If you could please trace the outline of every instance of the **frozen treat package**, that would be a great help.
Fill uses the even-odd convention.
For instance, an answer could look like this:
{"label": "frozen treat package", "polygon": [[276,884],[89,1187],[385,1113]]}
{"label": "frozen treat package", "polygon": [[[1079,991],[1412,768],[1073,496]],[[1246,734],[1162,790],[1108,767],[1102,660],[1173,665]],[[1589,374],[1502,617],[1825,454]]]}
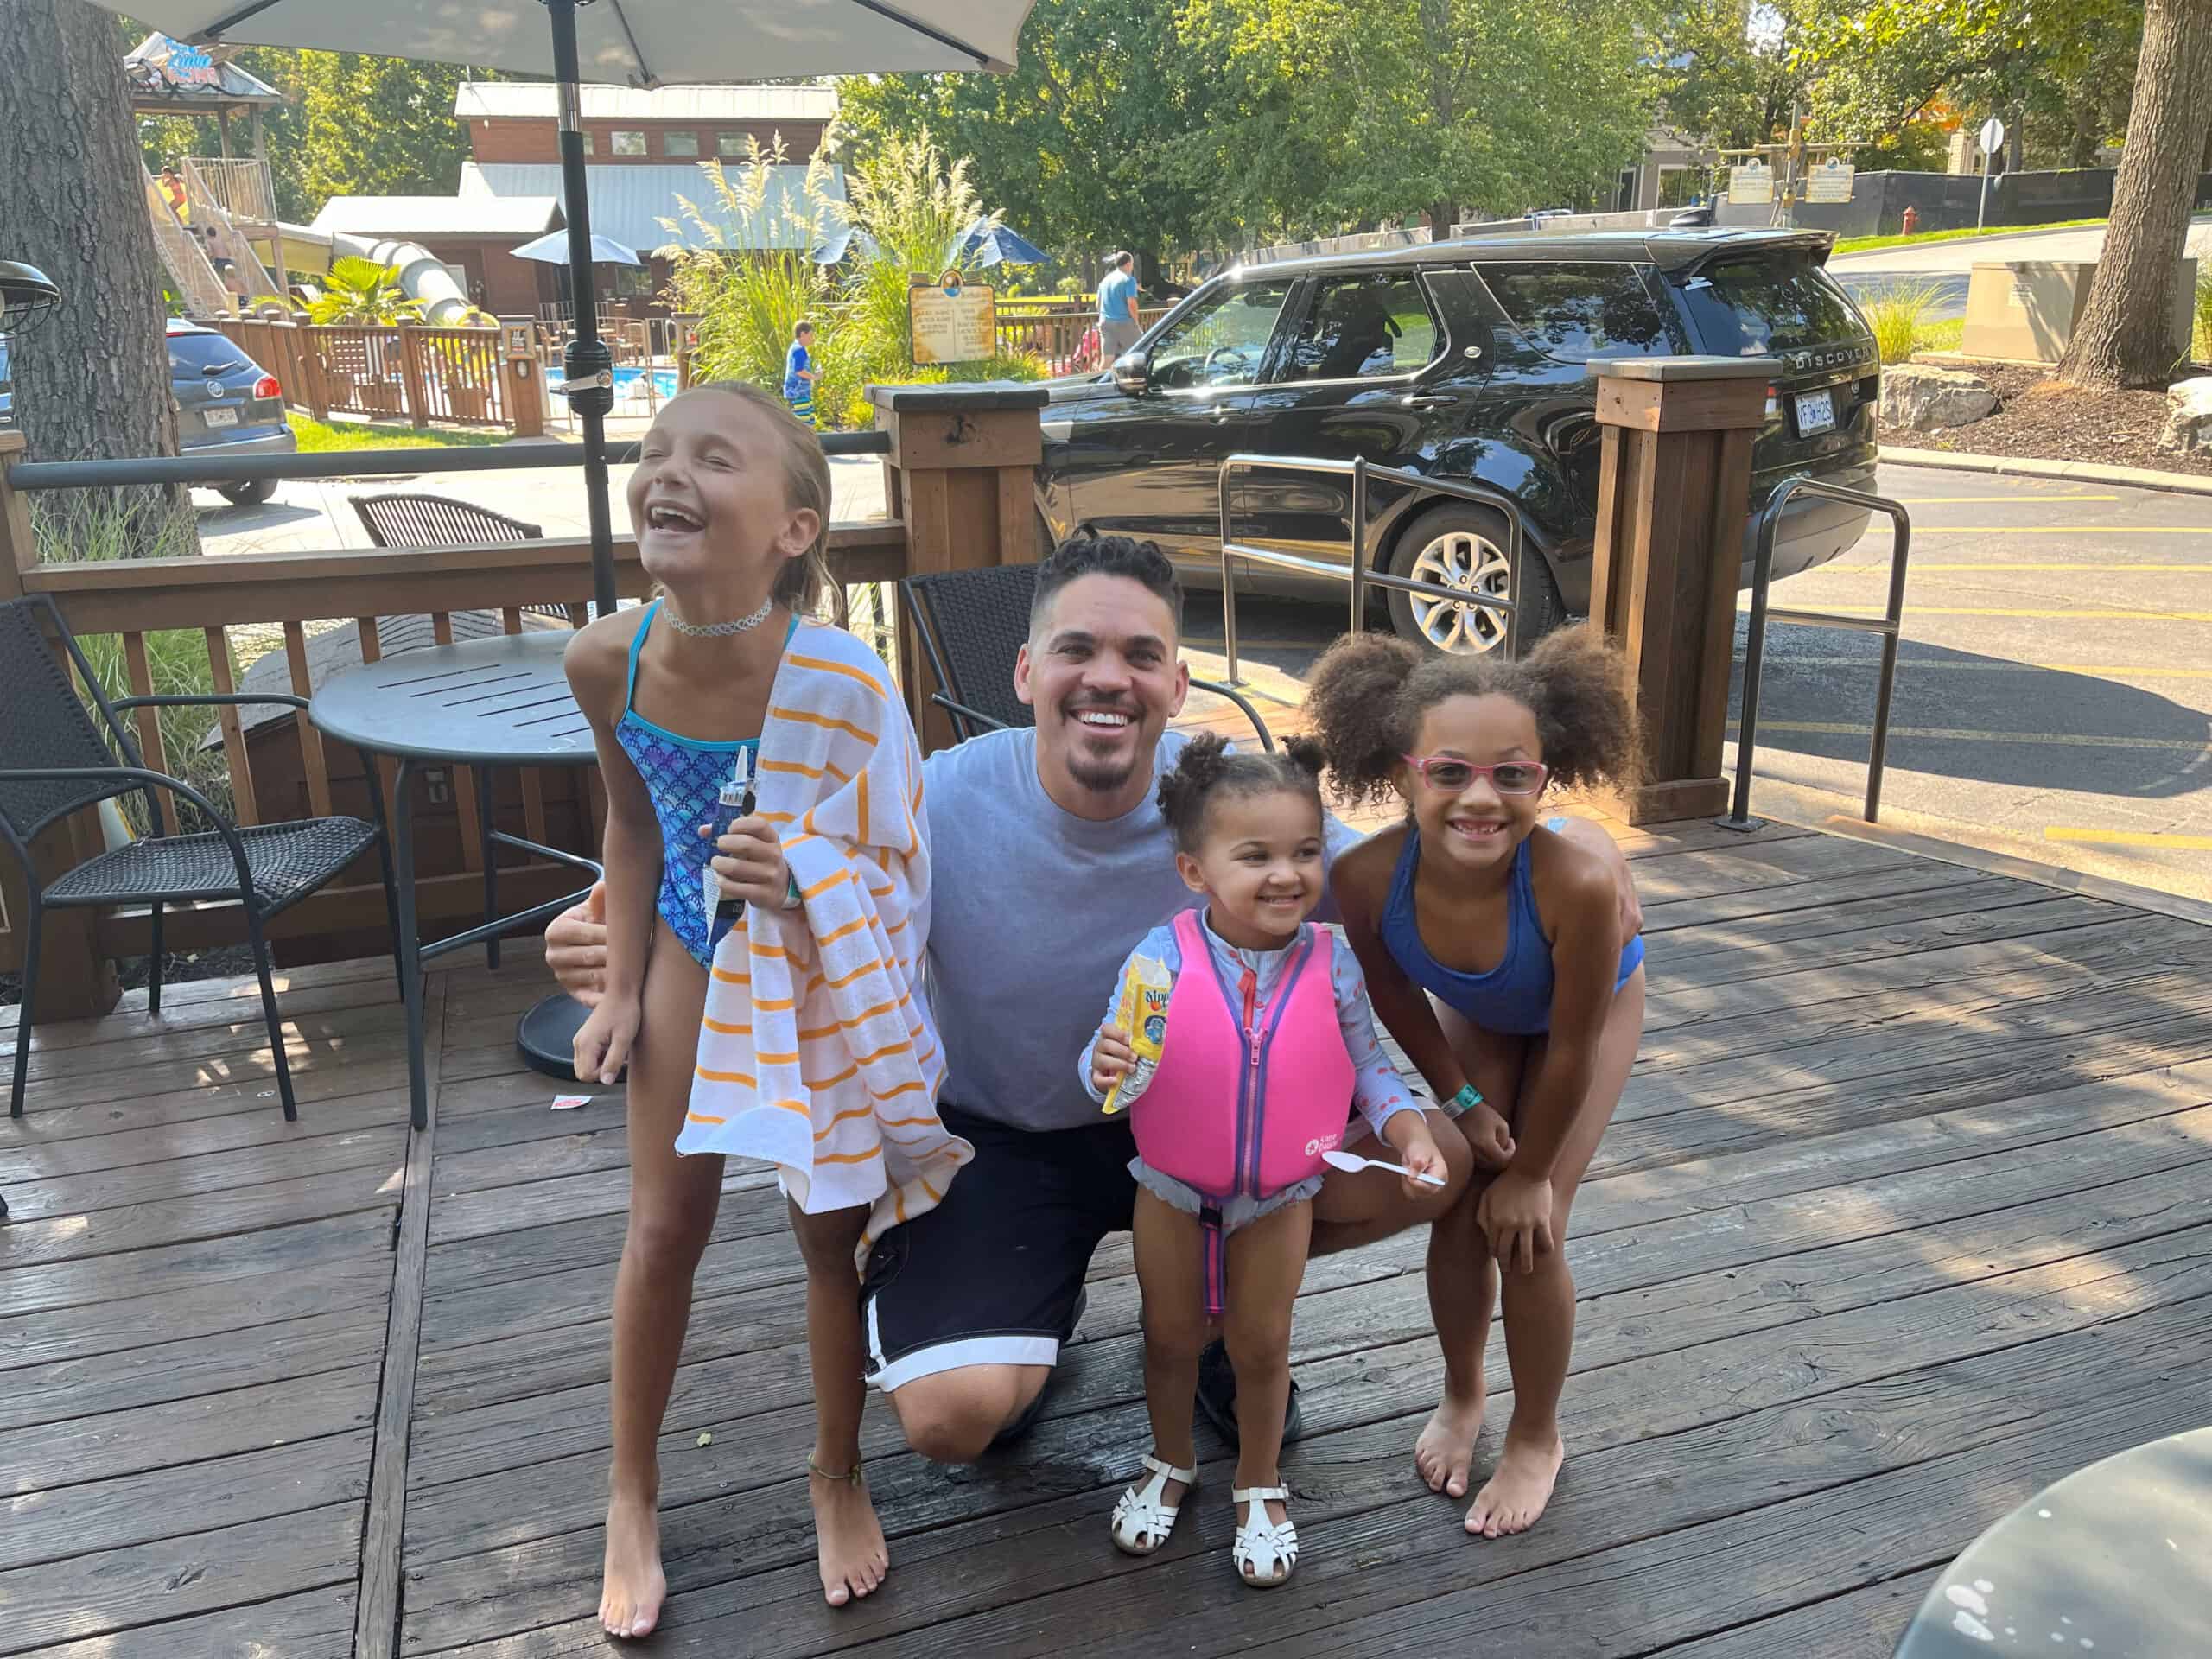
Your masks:
{"label": "frozen treat package", "polygon": [[1135,1057],[1132,1069],[1116,1082],[1103,1103],[1103,1111],[1109,1115],[1118,1112],[1124,1092],[1140,1096],[1159,1063],[1163,1048],[1167,1010],[1173,987],[1172,976],[1163,962],[1140,954],[1130,958],[1125,971],[1117,1021],[1128,1034]]}

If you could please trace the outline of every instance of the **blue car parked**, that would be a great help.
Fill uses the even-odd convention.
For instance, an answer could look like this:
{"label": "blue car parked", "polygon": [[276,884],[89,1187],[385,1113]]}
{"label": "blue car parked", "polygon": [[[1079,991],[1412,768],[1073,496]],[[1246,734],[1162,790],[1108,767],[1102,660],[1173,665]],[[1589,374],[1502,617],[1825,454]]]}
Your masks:
{"label": "blue car parked", "polygon": [[[172,395],[176,407],[181,453],[196,456],[296,453],[297,442],[288,423],[281,385],[221,333],[178,319],[170,319],[166,326]],[[258,480],[214,486],[227,499],[238,505],[265,501],[274,493],[275,480]]]}

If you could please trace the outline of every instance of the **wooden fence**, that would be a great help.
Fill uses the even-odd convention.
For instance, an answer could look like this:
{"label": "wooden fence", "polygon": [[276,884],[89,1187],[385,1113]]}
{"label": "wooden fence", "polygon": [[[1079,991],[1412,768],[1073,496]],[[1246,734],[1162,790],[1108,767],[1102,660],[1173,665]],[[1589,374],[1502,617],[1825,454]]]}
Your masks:
{"label": "wooden fence", "polygon": [[433,422],[506,429],[520,435],[537,436],[543,430],[543,385],[534,342],[525,373],[505,353],[505,328],[296,324],[289,321],[238,317],[215,324],[253,360],[279,379],[288,405],[322,421],[334,411],[376,419],[405,418],[419,429]]}
{"label": "wooden fence", "polygon": [[[1043,359],[1052,374],[1066,373],[1074,370],[1082,337],[1096,321],[1096,305],[1037,308],[1006,304],[994,309],[997,350],[1007,355],[1027,353]],[[1147,328],[1168,313],[1172,306],[1140,308],[1140,324]]]}

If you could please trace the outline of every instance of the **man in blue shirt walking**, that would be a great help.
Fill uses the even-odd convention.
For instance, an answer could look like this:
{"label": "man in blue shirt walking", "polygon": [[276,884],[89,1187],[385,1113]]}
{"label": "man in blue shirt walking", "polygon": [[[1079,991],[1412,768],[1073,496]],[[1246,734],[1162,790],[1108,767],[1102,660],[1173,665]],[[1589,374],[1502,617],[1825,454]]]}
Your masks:
{"label": "man in blue shirt walking", "polygon": [[787,351],[783,393],[794,416],[810,428],[817,424],[813,401],[814,387],[818,374],[811,353],[815,330],[810,321],[802,320],[795,326],[793,341]]}
{"label": "man in blue shirt walking", "polygon": [[1103,357],[1108,365],[1136,344],[1141,330],[1138,319],[1137,287],[1133,273],[1134,256],[1126,251],[1115,253],[1097,291],[1098,321]]}

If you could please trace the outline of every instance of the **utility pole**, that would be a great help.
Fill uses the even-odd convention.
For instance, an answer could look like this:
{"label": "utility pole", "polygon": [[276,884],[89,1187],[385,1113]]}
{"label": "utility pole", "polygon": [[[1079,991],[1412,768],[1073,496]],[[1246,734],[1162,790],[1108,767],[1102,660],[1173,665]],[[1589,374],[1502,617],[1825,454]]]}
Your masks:
{"label": "utility pole", "polygon": [[1799,163],[1803,152],[1803,117],[1801,99],[1793,97],[1785,162],[1784,177],[1770,214],[1770,225],[1784,228],[1794,228],[1794,212]]}

